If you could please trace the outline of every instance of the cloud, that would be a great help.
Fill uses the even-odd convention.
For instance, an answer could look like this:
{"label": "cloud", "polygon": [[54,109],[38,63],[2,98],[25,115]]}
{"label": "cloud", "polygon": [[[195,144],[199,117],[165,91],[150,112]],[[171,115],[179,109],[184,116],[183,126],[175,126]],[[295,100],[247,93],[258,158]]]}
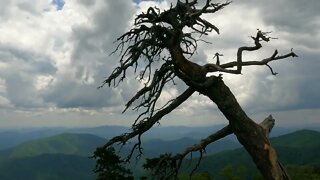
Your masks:
{"label": "cloud", "polygon": [[[98,119],[104,119],[106,114],[111,119],[110,123],[118,123],[114,119],[134,119],[134,114],[130,112],[123,116],[118,116],[125,104],[141,86],[136,80],[132,70],[128,71],[126,80],[117,88],[105,88],[97,90],[104,78],[109,75],[118,64],[118,55],[109,56],[116,46],[115,39],[130,28],[136,13],[142,11],[151,6],[158,6],[162,9],[168,8],[175,0],[159,1],[132,1],[124,0],[112,1],[108,0],[90,1],[79,0],[57,1],[37,1],[1,0],[0,8],[0,106],[6,109],[0,112],[6,119],[28,119],[40,124],[40,120],[35,121],[31,119],[45,119],[46,116],[52,120],[66,116],[72,119],[84,119],[89,118],[101,123]],[[280,74],[272,77],[268,68],[263,66],[243,69],[243,75],[224,75],[224,80],[234,93],[241,105],[251,114],[268,114],[275,111],[290,111],[319,112],[307,110],[319,108],[320,97],[318,93],[320,76],[318,58],[320,54],[319,13],[319,4],[317,0],[313,0],[307,3],[296,0],[292,1],[287,0],[274,2],[245,0],[235,2],[216,14],[206,17],[220,28],[221,34],[217,35],[213,33],[204,38],[213,44],[200,43],[197,53],[191,60],[200,64],[213,61],[213,54],[217,52],[224,54],[221,61],[226,62],[235,60],[237,48],[246,45],[252,45],[252,40],[249,36],[254,35],[257,28],[267,31],[272,31],[272,36],[279,39],[264,44],[264,49],[258,52],[250,53],[245,53],[245,60],[258,60],[270,56],[276,48],[282,54],[289,52],[293,47],[300,57],[294,60],[289,59],[269,64]],[[205,97],[196,94],[168,117],[178,121],[166,123],[207,124],[215,122],[224,122],[224,118],[219,112],[214,104]],[[177,86],[167,86],[160,100],[161,105],[183,92],[187,87],[182,81],[176,80]],[[192,120],[185,122],[190,118],[199,120]],[[24,117],[27,113],[31,116]]]}
{"label": "cloud", "polygon": [[[1,1],[0,46],[0,77],[1,81],[0,106],[7,109],[0,112],[6,120],[21,119],[22,123],[39,119],[52,119],[61,118],[59,112],[83,119],[82,113],[89,114],[96,112],[101,113],[97,117],[102,118],[101,114],[110,114],[111,111],[119,113],[119,105],[124,106],[123,99],[129,99],[138,87],[131,79],[127,81],[117,89],[107,88],[98,91],[97,88],[105,77],[118,65],[117,57],[108,55],[114,48],[113,42],[127,27],[135,12],[134,2],[124,0],[118,1],[97,1],[89,4],[85,1],[70,0],[64,6],[62,1],[47,2],[43,1],[24,2],[18,1]],[[57,109],[51,112],[47,109]]]}
{"label": "cloud", "polygon": [[[286,0],[271,3],[267,2],[259,1],[257,6],[250,1],[247,1],[247,7],[257,9],[261,14],[261,18],[266,25],[274,27],[272,35],[277,37],[280,39],[274,41],[276,47],[283,52],[293,47],[294,50],[300,57],[294,60],[285,61],[274,63],[272,64],[275,70],[280,73],[272,82],[268,83],[272,89],[271,99],[273,99],[274,106],[273,110],[278,109],[286,110],[297,109],[319,108],[319,99],[320,97],[316,91],[318,88],[318,84],[312,83],[319,81],[320,74],[318,70],[319,68],[318,58],[320,54],[319,46],[320,38],[320,33],[316,29],[320,28],[319,20],[320,16],[317,12],[320,7],[320,3],[317,1],[311,1],[307,3],[300,1],[290,1]],[[265,97],[266,102],[268,97]],[[265,90],[261,92],[264,94]]]}
{"label": "cloud", "polygon": [[318,19],[319,21],[319,14],[317,13],[320,7],[319,1],[315,0],[311,0],[307,3],[302,1],[296,0],[286,0],[274,2],[271,3],[266,1],[253,2],[252,0],[248,0],[244,2],[247,4],[248,8],[253,8],[257,9],[264,14],[261,16],[264,20],[266,24],[270,24],[281,30],[288,32],[295,33],[306,33],[307,28],[309,30],[314,29],[310,32],[312,33],[318,32],[314,28],[319,26]]}
{"label": "cloud", "polygon": [[277,62],[269,63],[279,75],[273,77],[267,67],[255,67],[243,69],[243,75],[225,75],[224,79],[231,88],[242,106],[250,112],[270,111],[279,110],[291,110],[299,108],[305,109],[312,108],[318,108],[319,104],[318,102],[319,96],[314,90],[318,87],[311,82],[317,82],[319,75],[317,58],[320,54],[319,47],[320,38],[319,33],[314,30],[319,28],[317,11],[319,4],[314,1],[305,6],[313,6],[309,12],[301,9],[301,1],[279,1],[272,3],[265,1],[254,2],[249,0],[242,2],[234,2],[228,7],[224,9],[215,16],[209,17],[211,22],[215,22],[221,31],[221,35],[211,35],[207,40],[214,43],[210,46],[208,45],[205,50],[209,61],[214,53],[218,52],[223,54],[222,62],[236,59],[236,52],[238,47],[254,44],[249,36],[254,35],[258,28],[265,31],[272,31],[271,36],[279,38],[268,43],[263,43],[263,49],[257,52],[245,53],[245,60],[260,60],[270,56],[276,48],[280,54],[288,53],[292,47],[300,57],[294,59],[291,58]]}
{"label": "cloud", "polygon": [[0,75],[4,80],[4,87],[6,91],[5,95],[9,102],[11,102],[14,106],[19,107],[40,107],[45,105],[42,100],[41,96],[37,92],[34,86],[35,78],[40,75],[45,75],[55,73],[56,69],[53,64],[53,60],[45,54],[39,54],[26,50],[3,45],[0,45],[0,57],[2,61],[2,66],[1,68]]}
{"label": "cloud", "polygon": [[[71,40],[73,49],[70,58],[70,63],[66,65],[68,68],[63,72],[57,76],[57,79],[48,92],[46,96],[46,100],[55,104],[59,107],[69,108],[76,107],[90,108],[94,107],[96,108],[108,106],[113,106],[123,104],[122,95],[126,93],[126,89],[119,90],[113,89],[101,90],[97,90],[97,88],[100,84],[105,76],[112,72],[112,69],[118,65],[117,57],[112,56],[108,56],[108,51],[110,52],[115,48],[113,42],[128,25],[127,23],[134,13],[133,5],[127,1],[111,1],[101,2],[101,1],[88,9],[88,17],[91,17],[87,23],[76,25],[72,27],[72,33],[70,39]],[[61,96],[66,89],[70,91]],[[131,85],[133,89],[138,86]],[[126,9],[125,14],[121,9]]]}
{"label": "cloud", "polygon": [[[8,9],[8,13],[7,20],[13,21],[10,24],[2,23],[3,31],[2,35],[4,43],[0,44],[0,56],[2,65],[5,69],[1,71],[1,77],[5,78],[8,100],[16,107],[31,108],[45,106],[55,106],[63,108],[73,108],[77,107],[88,108],[100,108],[117,104],[122,103],[122,96],[126,92],[115,90],[96,90],[104,78],[117,65],[117,61],[112,59],[117,57],[109,57],[107,51],[111,52],[114,47],[113,41],[127,26],[128,19],[132,17],[134,11],[132,3],[125,1],[100,1],[88,7],[84,4],[77,4],[77,1],[69,1],[64,7],[63,11],[56,11],[52,9],[50,4],[26,2],[22,4],[17,1],[12,1]],[[27,16],[29,21],[21,23],[18,16],[22,17]],[[19,9],[25,11],[19,13],[15,16],[12,15]],[[122,8],[127,9],[127,14],[122,12]],[[61,1],[52,3],[55,5],[60,5]],[[24,31],[20,31],[19,26],[23,27]],[[18,40],[14,42],[13,35]]]}

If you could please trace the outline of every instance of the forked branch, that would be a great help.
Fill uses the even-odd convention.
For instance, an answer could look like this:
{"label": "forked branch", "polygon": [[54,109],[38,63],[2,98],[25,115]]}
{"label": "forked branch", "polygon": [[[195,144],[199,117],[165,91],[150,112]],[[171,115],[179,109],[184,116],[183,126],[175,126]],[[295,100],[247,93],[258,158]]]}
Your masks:
{"label": "forked branch", "polygon": [[[246,51],[254,51],[259,50],[262,46],[261,41],[269,42],[271,38],[266,35],[270,33],[268,32],[263,32],[259,30],[258,31],[255,37],[251,37],[254,41],[255,46],[244,46],[239,48],[237,52],[237,60],[235,61],[223,64],[220,65],[220,62],[215,64],[210,63],[203,66],[208,69],[208,72],[222,72],[234,74],[241,74],[242,72],[242,68],[243,66],[264,65],[268,66],[274,76],[276,74],[268,63],[272,61],[274,61],[288,58],[289,57],[298,57],[291,49],[291,52],[283,55],[278,55],[278,51],[276,49],[274,52],[270,57],[259,61],[243,61],[243,52]],[[228,69],[235,67],[236,67],[236,69]]]}
{"label": "forked branch", "polygon": [[[277,49],[270,57],[257,61],[243,61],[243,52],[259,50],[262,46],[261,42],[268,42],[273,38],[268,37],[269,32],[258,31],[255,37],[251,37],[254,42],[254,46],[245,46],[238,48],[236,60],[222,65],[219,58],[222,54],[216,53],[217,63],[211,63],[201,66],[185,58],[185,54],[192,57],[197,49],[199,40],[194,35],[202,36],[214,31],[219,34],[219,29],[213,24],[202,17],[203,14],[212,14],[230,4],[229,0],[224,3],[212,3],[212,0],[206,0],[203,6],[199,8],[197,0],[185,0],[184,2],[177,0],[177,4],[164,12],[157,8],[150,7],[147,11],[137,15],[132,28],[117,39],[118,44],[114,52],[120,52],[120,64],[113,71],[109,77],[104,80],[100,88],[106,84],[116,86],[126,78],[126,74],[129,68],[133,68],[135,73],[140,72],[137,79],[145,85],[126,103],[124,111],[131,107],[139,99],[139,104],[132,109],[144,109],[132,125],[132,131],[113,138],[106,143],[100,150],[106,149],[118,144],[124,145],[133,138],[138,138],[126,160],[130,160],[135,151],[138,150],[138,155],[142,155],[141,136],[150,129],[164,116],[171,112],[187,99],[196,91],[208,97],[214,102],[229,121],[229,125],[217,132],[204,139],[198,144],[190,147],[175,156],[168,154],[163,155],[159,158],[150,159],[144,167],[153,169],[162,178],[172,175],[177,176],[183,158],[191,152],[198,151],[202,155],[207,145],[233,132],[253,158],[257,166],[264,176],[269,179],[286,178],[286,174],[277,160],[276,154],[268,139],[268,134],[273,125],[272,117],[267,118],[262,125],[258,125],[247,116],[240,106],[232,93],[222,80],[221,76],[214,76],[206,77],[208,72],[221,72],[241,75],[243,66],[260,65],[266,65],[274,76],[275,73],[269,63],[277,60],[298,56],[292,51],[283,55],[279,55]],[[164,88],[169,82],[173,82],[175,77],[182,79],[189,87],[185,92],[158,110],[154,109]],[[155,62],[162,62],[161,68],[157,69]],[[252,137],[252,132],[256,133],[257,137]],[[170,54],[168,58],[162,56]],[[256,143],[253,147],[252,142]]]}
{"label": "forked branch", "polygon": [[[161,118],[169,113],[175,109],[185,101],[196,91],[191,88],[188,88],[188,89],[175,99],[168,105],[164,108],[160,110],[151,117],[148,118],[140,122],[132,127],[132,132],[128,133],[125,133],[119,136],[117,136],[108,141],[102,148],[106,149],[111,146],[118,144],[122,144],[123,145],[127,143],[130,140],[136,137],[138,137],[138,144],[134,146],[134,149],[140,149],[141,144],[140,137],[147,131],[152,128],[154,124],[158,122]],[[131,157],[134,151],[132,151],[129,155],[127,159],[129,160]]]}
{"label": "forked branch", "polygon": [[[166,172],[166,177],[165,174],[161,174],[161,177],[165,179],[167,178],[168,179],[173,176],[177,177],[183,161],[188,154],[195,152],[199,152],[200,156],[198,159],[198,162],[193,169],[193,170],[190,175],[197,169],[202,158],[206,151],[205,150],[208,145],[229,135],[233,133],[232,129],[231,129],[230,125],[228,125],[216,132],[203,139],[197,144],[195,144],[186,148],[179,153],[173,156],[169,154],[165,154],[161,156],[158,158],[148,159],[146,165],[145,163],[145,167],[153,171],[155,176],[157,177],[159,176],[159,172]],[[265,131],[266,132],[266,136],[269,137],[269,133],[270,133],[274,125],[275,121],[272,117],[271,115],[270,115],[259,124]],[[168,166],[169,163],[172,166]]]}

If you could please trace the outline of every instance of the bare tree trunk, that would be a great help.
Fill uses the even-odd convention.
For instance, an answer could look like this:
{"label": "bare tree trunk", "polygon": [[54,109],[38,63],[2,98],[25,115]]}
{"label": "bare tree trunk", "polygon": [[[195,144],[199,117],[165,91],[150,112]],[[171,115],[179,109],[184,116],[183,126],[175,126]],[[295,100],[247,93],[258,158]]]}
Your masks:
{"label": "bare tree trunk", "polygon": [[[202,140],[197,144],[187,148],[180,153],[174,156],[166,154],[157,158],[152,159],[145,164],[147,168],[153,171],[155,175],[172,178],[173,174],[177,179],[179,169],[185,156],[191,152],[200,151],[201,157],[207,145],[232,133],[236,135],[239,141],[249,153],[257,167],[265,179],[277,180],[290,179],[286,172],[277,159],[276,153],[269,141],[269,133],[274,124],[274,120],[270,116],[261,123],[257,124],[247,116],[228,87],[224,83],[220,77],[212,76],[206,78],[207,72],[220,72],[232,74],[242,74],[242,66],[257,66],[266,65],[273,75],[277,74],[268,63],[290,57],[297,57],[292,48],[290,53],[279,55],[277,49],[270,57],[257,61],[243,61],[242,55],[244,51],[249,52],[259,50],[262,46],[261,42],[268,42],[273,38],[269,36],[269,32],[258,30],[256,36],[250,36],[255,44],[251,46],[245,46],[238,48],[236,61],[221,64],[219,59],[220,53],[215,53],[216,63],[208,63],[202,66],[189,60],[197,50],[197,42],[202,39],[194,38],[193,33],[203,36],[213,31],[219,34],[219,29],[213,24],[201,17],[204,14],[212,14],[227,6],[232,2],[214,3],[210,0],[206,0],[202,7],[198,8],[197,0],[183,2],[178,0],[175,6],[171,5],[170,9],[162,12],[157,8],[149,7],[147,11],[137,15],[134,22],[134,27],[117,39],[119,43],[114,52],[120,51],[120,65],[105,79],[100,87],[106,84],[116,86],[126,78],[127,69],[132,68],[136,71],[140,68],[140,60],[144,58],[143,64],[144,68],[138,75],[139,80],[147,80],[143,87],[127,103],[124,111],[131,107],[139,99],[138,105],[133,108],[134,110],[143,109],[132,125],[132,131],[113,138],[102,147],[106,149],[117,143],[125,145],[130,139],[137,137],[137,140],[127,158],[128,162],[136,150],[142,155],[141,136],[164,116],[176,108],[192,95],[193,91],[198,91],[211,99],[229,121],[229,125]],[[176,77],[184,81],[189,87],[185,92],[162,108],[155,109],[158,100],[165,85],[174,81]],[[154,62],[163,62],[159,69],[152,67]],[[170,57],[162,57],[164,49],[169,51]],[[195,32],[191,33],[182,31],[186,27],[190,28]],[[186,60],[185,55],[191,56]],[[97,154],[95,158],[100,158]]]}
{"label": "bare tree trunk", "polygon": [[267,126],[263,126],[256,123],[248,117],[239,104],[233,94],[230,90],[224,83],[221,78],[217,78],[212,86],[198,91],[207,96],[214,102],[215,102],[220,110],[225,116],[229,121],[230,128],[236,136],[239,141],[249,153],[256,165],[259,170],[264,178],[269,180],[276,179],[274,180],[283,179],[290,179],[288,175],[277,159],[277,156],[275,151],[271,145],[268,136],[269,131],[273,126],[273,124]]}

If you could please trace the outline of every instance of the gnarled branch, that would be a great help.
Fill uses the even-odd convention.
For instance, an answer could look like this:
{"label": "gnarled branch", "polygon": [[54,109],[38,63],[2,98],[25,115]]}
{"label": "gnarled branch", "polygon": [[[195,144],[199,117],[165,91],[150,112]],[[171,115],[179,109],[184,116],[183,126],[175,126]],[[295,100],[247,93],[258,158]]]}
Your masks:
{"label": "gnarled branch", "polygon": [[122,144],[122,145],[126,144],[129,140],[138,136],[138,145],[134,145],[133,149],[127,158],[128,159],[130,159],[134,151],[134,149],[139,148],[140,150],[141,143],[140,139],[141,135],[147,131],[164,116],[166,115],[176,108],[186,100],[196,91],[191,88],[188,88],[188,89],[175,99],[168,105],[164,108],[160,110],[151,117],[139,122],[138,124],[133,125],[132,130],[133,131],[129,133],[125,133],[119,136],[117,136],[109,140],[102,148],[106,149],[111,146],[118,144]]}
{"label": "gnarled branch", "polygon": [[[237,52],[236,61],[221,64],[219,59],[220,53],[216,54],[217,64],[208,64],[201,66],[186,59],[185,55],[193,56],[197,47],[199,39],[195,38],[194,34],[202,36],[214,31],[219,34],[219,29],[212,23],[202,18],[203,14],[213,14],[231,3],[229,1],[222,3],[212,3],[212,0],[206,0],[202,7],[198,8],[198,0],[184,1],[177,0],[177,4],[162,12],[157,8],[150,7],[147,11],[136,16],[134,23],[134,27],[117,39],[118,44],[114,52],[120,52],[120,65],[116,67],[109,77],[105,79],[100,87],[106,84],[116,86],[126,78],[126,73],[129,68],[133,68],[135,72],[141,70],[138,79],[145,82],[144,87],[137,92],[128,102],[125,107],[125,112],[139,98],[141,103],[132,109],[144,108],[132,126],[132,131],[113,138],[104,145],[102,149],[118,144],[126,144],[130,139],[138,138],[127,158],[129,161],[136,150],[140,156],[142,152],[141,145],[141,136],[163,117],[177,107],[192,95],[196,91],[208,97],[214,102],[229,121],[229,126],[206,138],[197,145],[188,148],[175,156],[166,154],[159,158],[150,160],[146,167],[156,169],[159,176],[176,175],[183,159],[189,152],[198,151],[202,155],[206,146],[218,139],[233,132],[239,141],[248,151],[264,177],[268,179],[288,179],[286,172],[277,160],[277,156],[268,139],[268,134],[274,123],[271,116],[260,125],[251,120],[242,109],[228,87],[223,82],[221,77],[212,76],[206,77],[207,72],[222,72],[236,74],[242,74],[242,66],[259,65],[265,65],[270,69],[272,74],[276,74],[268,63],[273,61],[297,56],[293,51],[283,55],[279,55],[277,50],[268,58],[258,61],[243,61],[243,51],[256,51],[262,47],[261,41],[267,42],[273,38],[268,37],[269,32],[258,31],[255,37],[251,37],[255,45],[240,47]],[[154,108],[166,84],[173,80],[176,76],[181,79],[190,87],[181,95],[158,110]],[[159,70],[152,66],[157,61],[162,61],[162,65]],[[161,57],[169,52],[171,57],[167,58]]]}
{"label": "gnarled branch", "polygon": [[[166,172],[168,176],[164,177],[165,178],[169,178],[170,176],[174,176],[177,178],[182,162],[187,155],[193,152],[199,152],[200,156],[196,165],[190,175],[197,169],[207,146],[212,143],[225,137],[233,133],[233,131],[230,125],[228,125],[216,132],[203,139],[197,144],[195,144],[184,149],[184,150],[177,154],[173,156],[168,154],[160,156],[160,158],[150,159],[146,162],[153,162],[150,164],[146,163],[144,167],[147,167],[155,172],[154,174],[158,173],[159,172]],[[269,133],[270,133],[274,125],[275,120],[274,120],[272,116],[270,115],[259,124],[265,131],[267,137],[269,137]],[[167,166],[167,164],[171,164],[176,166]],[[165,164],[164,161],[168,161]],[[154,162],[158,161],[158,163]],[[162,177],[164,176],[162,173]],[[150,167],[148,166],[151,165]]]}
{"label": "gnarled branch", "polygon": [[[265,65],[269,67],[273,75],[275,75],[278,73],[274,73],[272,68],[271,67],[268,63],[272,61],[274,61],[288,58],[289,57],[298,57],[291,49],[291,52],[284,55],[278,55],[278,51],[276,49],[275,51],[270,57],[259,61],[243,61],[243,56],[242,58],[243,51],[255,51],[261,48],[262,47],[261,42],[261,41],[265,41],[266,42],[270,41],[270,37],[265,36],[270,32],[263,32],[259,30],[258,31],[255,37],[251,37],[254,41],[255,46],[249,46],[251,47],[244,46],[239,48],[237,52],[237,61],[227,63],[219,65],[221,63],[212,64],[210,63],[203,66],[208,69],[208,72],[222,72],[234,74],[241,74],[242,72],[242,67],[244,66],[261,65]],[[228,68],[233,68],[231,67],[236,67],[236,69],[234,70]]]}

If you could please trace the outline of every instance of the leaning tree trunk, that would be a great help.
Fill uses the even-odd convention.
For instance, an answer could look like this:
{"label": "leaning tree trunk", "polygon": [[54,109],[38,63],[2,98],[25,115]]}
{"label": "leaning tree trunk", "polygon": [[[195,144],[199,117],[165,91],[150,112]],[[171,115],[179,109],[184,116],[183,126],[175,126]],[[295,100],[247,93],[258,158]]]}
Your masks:
{"label": "leaning tree trunk", "polygon": [[[183,159],[190,152],[199,151],[202,155],[207,145],[232,133],[236,135],[239,141],[249,153],[260,172],[265,179],[289,179],[288,175],[277,159],[276,153],[269,141],[269,133],[274,124],[272,117],[270,116],[259,124],[250,119],[242,109],[233,94],[220,77],[211,76],[207,78],[207,72],[222,72],[232,74],[242,74],[242,66],[261,65],[266,65],[274,76],[276,74],[268,63],[272,61],[298,56],[292,51],[283,55],[278,55],[277,49],[270,57],[257,61],[242,61],[242,52],[259,50],[262,46],[261,41],[268,42],[272,38],[268,36],[269,32],[258,31],[256,36],[251,36],[254,42],[254,46],[243,46],[238,49],[236,61],[220,64],[219,53],[215,53],[216,63],[208,63],[202,66],[188,60],[185,55],[193,56],[197,49],[197,39],[192,34],[206,35],[213,31],[219,34],[219,29],[213,24],[201,17],[204,14],[212,14],[229,5],[230,1],[223,3],[214,3],[210,0],[203,1],[202,8],[197,8],[198,0],[187,0],[183,2],[178,0],[175,6],[171,5],[170,9],[162,12],[157,8],[150,7],[147,11],[137,15],[134,22],[134,27],[117,39],[119,43],[114,52],[120,51],[120,64],[103,83],[100,88],[106,84],[116,86],[126,78],[127,69],[133,67],[135,72],[140,69],[140,60],[145,58],[144,65],[138,79],[147,81],[144,85],[126,104],[125,111],[136,101],[140,101],[133,109],[137,110],[142,108],[143,110],[134,122],[132,128],[132,132],[114,137],[103,146],[105,150],[115,144],[119,143],[124,145],[131,139],[137,137],[137,140],[127,158],[128,162],[136,150],[142,155],[141,136],[147,131],[164,116],[176,108],[196,91],[200,92],[211,99],[229,121],[229,125],[204,139],[174,156],[166,154],[157,158],[151,159],[143,166],[154,171],[155,175],[168,172],[168,175],[175,175],[176,179]],[[176,76],[184,81],[190,87],[185,92],[162,108],[155,109],[157,103],[163,89],[169,82],[173,83]],[[154,62],[163,62],[159,69],[151,68]],[[162,57],[165,48],[171,53],[169,57]],[[195,31],[190,33],[182,31],[186,27]],[[105,158],[95,154],[95,158]]]}
{"label": "leaning tree trunk", "polygon": [[281,164],[278,162],[276,153],[269,141],[268,136],[269,130],[273,127],[259,125],[249,118],[243,110],[237,101],[235,97],[228,87],[224,83],[221,78],[215,78],[213,85],[210,86],[204,89],[198,90],[203,94],[209,97],[217,105],[220,110],[229,121],[230,128],[236,136],[239,141],[249,153],[257,167],[261,173],[264,178],[269,180],[276,179],[274,180],[283,179],[290,179],[284,168],[282,168]]}

